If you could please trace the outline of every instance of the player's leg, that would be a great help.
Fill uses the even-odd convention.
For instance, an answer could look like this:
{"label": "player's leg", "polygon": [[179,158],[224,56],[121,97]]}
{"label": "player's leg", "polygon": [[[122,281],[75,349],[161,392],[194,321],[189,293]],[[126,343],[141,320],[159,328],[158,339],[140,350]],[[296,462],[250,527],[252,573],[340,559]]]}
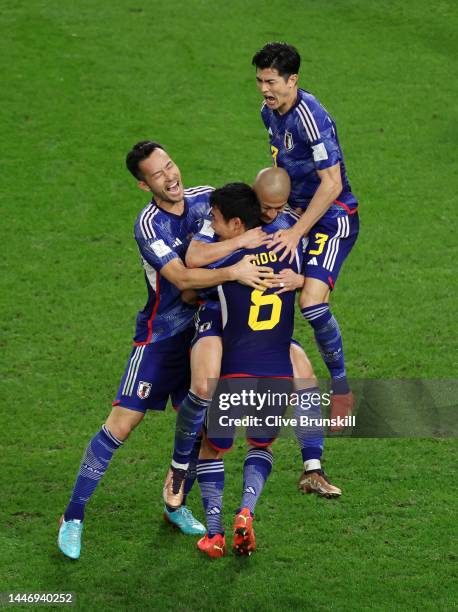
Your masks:
{"label": "player's leg", "polygon": [[178,410],[175,432],[174,449],[171,463],[164,486],[164,499],[168,513],[181,506],[186,487],[188,491],[191,483],[187,475],[191,457],[203,424],[207,407],[209,406],[214,389],[209,389],[209,380],[216,381],[219,377],[222,352],[221,329],[221,316],[219,310],[212,310],[207,308],[200,312],[196,327],[196,334],[192,342],[191,359],[191,386],[189,392],[180,406]]}
{"label": "player's leg", "polygon": [[[190,386],[190,345],[193,334],[192,328],[182,333],[156,345],[155,350],[155,367],[152,373],[154,382],[153,388],[163,394],[162,403],[156,406],[161,398],[157,397],[152,408],[163,409],[167,403],[169,395],[173,406],[177,411],[186,397]],[[206,531],[204,525],[195,519],[190,509],[183,505],[175,512],[169,512],[165,506],[163,515],[165,520],[181,530],[185,535],[202,535]],[[190,492],[194,479],[190,473],[190,478],[185,480],[185,493]],[[197,439],[191,458],[198,452],[199,441]],[[194,459],[197,461],[197,454]]]}
{"label": "player's leg", "polygon": [[273,457],[269,440],[260,445],[250,444],[244,461],[243,470],[243,482],[242,497],[240,505],[236,512],[233,527],[233,549],[235,553],[242,556],[251,554],[256,548],[256,544],[255,535],[253,527],[253,520],[256,506],[272,469],[273,463]]}
{"label": "player's leg", "polygon": [[320,279],[307,277],[300,295],[299,300],[302,315],[312,327],[318,347],[331,376],[333,392],[345,393],[349,391],[346,375],[341,333],[339,326],[331,311],[329,304],[330,289],[328,285]]}
{"label": "player's leg", "polygon": [[[225,556],[226,546],[224,528],[222,517],[222,510],[224,486],[224,468],[223,455],[232,447],[232,440],[227,439],[221,440],[209,439],[204,433],[197,465],[197,478],[200,487],[208,533],[198,541],[198,548],[212,558]],[[216,442],[223,446],[216,448]]]}
{"label": "player's leg", "polygon": [[165,502],[172,509],[181,505],[183,493],[182,487],[183,479],[189,466],[190,457],[203,424],[206,410],[211,401],[213,390],[209,389],[208,380],[218,380],[222,353],[222,345],[221,338],[216,336],[210,336],[199,339],[192,349],[191,354],[191,387],[188,394],[179,408],[176,422],[174,448],[169,479],[170,485],[165,487]]}
{"label": "player's leg", "polygon": [[150,354],[151,346],[136,346],[132,350],[111,412],[106,422],[91,440],[84,452],[71,497],[65,512],[60,521],[58,539],[58,545],[62,552],[72,558],[78,558],[80,554],[84,514],[86,505],[106,471],[115,451],[119,448],[142,419],[150,400],[152,386],[148,369],[149,360],[145,358],[145,354]]}
{"label": "player's leg", "polygon": [[298,402],[294,410],[294,417],[298,423],[294,431],[300,447],[304,468],[298,483],[299,490],[305,493],[314,493],[327,498],[336,497],[341,494],[341,490],[330,483],[322,467],[321,462],[324,446],[323,428],[308,424],[304,418],[313,419],[322,419],[320,392],[311,364],[305,352],[297,342],[292,341],[290,352],[294,375],[296,392]]}
{"label": "player's leg", "polygon": [[78,558],[81,550],[81,538],[86,505],[92,496],[98,484],[104,475],[116,450],[120,448],[131,432],[140,422],[144,418],[144,413],[116,406],[112,410],[106,422],[90,441],[84,453],[69,502],[64,514],[60,519],[58,541],[59,547],[63,553],[72,558]]}
{"label": "player's leg", "polygon": [[105,423],[90,441],[84,453],[70,501],[64,514],[64,519],[68,521],[74,519],[83,520],[86,505],[106,471],[114,453],[127,439],[130,433],[143,419],[144,413],[116,406],[112,410]]}
{"label": "player's leg", "polygon": [[345,416],[350,413],[353,406],[353,399],[347,380],[342,338],[339,326],[329,306],[330,291],[334,288],[341,266],[351,250],[357,238],[359,227],[358,215],[354,215],[318,222],[310,234],[306,253],[305,282],[299,301],[302,314],[312,327],[318,347],[331,376],[333,395],[331,409],[331,418],[341,412],[340,416]]}
{"label": "player's leg", "polygon": [[[243,485],[240,505],[236,512],[233,527],[233,551],[239,555],[250,555],[256,548],[256,543],[253,525],[255,510],[272,470],[273,458],[271,447],[279,433],[280,429],[279,425],[269,426],[264,423],[261,427],[247,427],[247,440],[249,445],[243,467]],[[267,407],[268,416],[283,417],[288,405],[292,387],[291,379],[278,378],[274,379],[257,379],[256,391],[262,394],[266,392],[270,394],[273,389],[280,401]],[[279,372],[283,369],[279,363]]]}
{"label": "player's leg", "polygon": [[187,498],[192,489],[195,482],[197,478],[197,464],[201,445],[202,441],[202,433],[200,433],[195,442],[193,449],[189,458],[189,464],[185,479],[183,500],[181,505],[186,506]]}
{"label": "player's leg", "polygon": [[[160,343],[137,346],[133,348],[120,384],[113,409],[102,429],[93,437],[85,451],[69,504],[61,521],[58,540],[59,547],[68,556],[75,558],[79,556],[85,506],[94,492],[97,485],[109,466],[112,456],[142,419],[147,409],[164,410],[167,403],[170,385],[166,375],[170,357],[176,358],[174,342],[165,341]],[[176,344],[183,343],[183,338],[176,338]]]}

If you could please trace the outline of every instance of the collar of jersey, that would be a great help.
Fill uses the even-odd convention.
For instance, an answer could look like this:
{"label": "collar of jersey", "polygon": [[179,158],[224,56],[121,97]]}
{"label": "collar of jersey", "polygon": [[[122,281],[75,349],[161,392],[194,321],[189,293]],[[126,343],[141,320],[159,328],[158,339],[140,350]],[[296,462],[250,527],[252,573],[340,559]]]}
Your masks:
{"label": "collar of jersey", "polygon": [[151,204],[153,204],[159,210],[164,214],[172,218],[179,219],[185,218],[188,212],[188,204],[185,196],[184,198],[184,209],[182,214],[178,215],[164,209],[159,206],[154,199],[151,200]]}
{"label": "collar of jersey", "polygon": [[302,100],[301,94],[299,93],[305,91],[299,88],[298,87],[297,95],[296,99],[292,107],[284,114],[279,114],[277,110],[274,110],[273,113],[281,120],[283,120],[291,114],[297,107]]}

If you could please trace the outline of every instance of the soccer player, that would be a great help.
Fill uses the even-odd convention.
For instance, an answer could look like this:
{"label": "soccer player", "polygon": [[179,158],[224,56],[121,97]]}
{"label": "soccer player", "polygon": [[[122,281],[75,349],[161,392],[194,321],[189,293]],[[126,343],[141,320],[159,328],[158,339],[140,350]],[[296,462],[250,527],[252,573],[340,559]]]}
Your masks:
{"label": "soccer player", "polygon": [[[186,470],[193,447],[193,439],[197,438],[203,422],[205,409],[210,403],[213,389],[208,389],[208,381],[219,378],[222,350],[221,338],[222,332],[220,301],[209,299],[199,311],[191,356],[191,389],[178,415],[172,469],[179,467]],[[290,188],[290,178],[284,169],[272,167],[259,171],[253,186],[261,206],[261,219],[266,234],[260,233],[259,238],[270,236],[280,229],[290,228],[299,218],[287,204]],[[213,229],[211,218],[207,219],[202,228],[193,238],[186,254],[186,263],[190,266],[210,265],[243,247],[243,241],[247,242],[247,236],[254,235],[255,228],[241,235],[237,232],[241,223],[234,213],[234,209],[228,207],[233,216],[230,222],[235,237],[220,240]],[[299,481],[300,490],[329,498],[341,496],[341,490],[330,483],[321,466],[321,459],[324,447],[324,435],[311,435],[310,429],[297,427],[295,431],[300,446],[304,468]],[[306,392],[309,387],[317,388],[317,383],[311,364],[301,346],[293,340],[291,344],[291,356],[295,380],[298,384],[298,391]],[[287,268],[282,270],[278,278],[279,293],[302,288],[305,277]],[[249,227],[256,219],[245,219],[244,226]],[[320,416],[319,406],[315,406],[313,416]],[[172,500],[179,506],[180,495]]]}
{"label": "soccer player", "polygon": [[355,243],[359,229],[356,198],[353,194],[347,177],[344,160],[334,121],[314,95],[298,87],[300,56],[294,47],[282,42],[272,42],[267,44],[254,55],[252,63],[256,68],[256,83],[264,99],[261,110],[262,119],[268,132],[273,164],[286,169],[293,183],[289,203],[303,213],[293,228],[277,232],[275,253],[282,251],[280,258],[292,257],[301,237],[307,235],[309,239],[305,259],[305,284],[300,296],[301,313],[313,329],[315,338],[332,380],[331,417],[345,416],[352,411],[353,399],[347,380],[341,334],[338,324],[329,307],[330,292],[334,288],[341,266]]}
{"label": "soccer player", "polygon": [[[292,378],[293,372],[290,357],[290,346],[294,323],[294,291],[285,292],[280,295],[258,291],[239,291],[229,282],[218,288],[223,314],[223,352],[221,372],[222,377],[240,376],[251,377],[279,377]],[[231,448],[233,441],[232,437],[216,438],[208,430],[200,450],[197,473],[206,515],[208,534],[198,541],[199,549],[211,557],[225,556],[226,545],[222,515],[222,501],[224,485],[224,472],[223,453]],[[271,438],[256,439],[250,432],[249,449],[244,464],[244,478],[242,500],[234,521],[234,534],[233,549],[238,554],[250,554],[257,548],[252,524],[255,507],[272,468]],[[259,203],[254,192],[246,185],[240,193],[232,184],[214,192],[211,199],[213,220],[212,227],[223,241],[243,232],[250,215],[260,213]],[[269,262],[277,274],[284,268],[291,267],[287,261],[281,263],[268,244],[253,250],[260,264],[261,258]],[[300,252],[294,260],[295,272],[299,274],[301,267]],[[241,257],[246,250],[229,256],[229,261]],[[261,308],[268,310],[261,314]]]}
{"label": "soccer player", "polygon": [[[232,323],[225,330],[225,349],[223,353],[223,374],[234,369],[248,375],[274,375],[269,370],[269,357],[275,361],[277,354],[281,356],[285,319],[272,334],[269,321],[251,322],[261,334],[254,338],[252,330],[240,324],[240,315],[234,312],[230,319]],[[193,257],[195,262],[202,263],[207,256],[205,251],[213,250],[213,258],[219,247],[221,255],[227,248],[225,244],[236,237],[254,222],[259,210],[245,185],[229,185],[217,191],[211,196],[213,220],[211,228],[205,228],[194,238],[203,238],[202,233],[207,233],[207,239],[213,239],[213,230],[219,234],[221,243],[197,245]],[[209,531],[209,536],[199,541],[199,548],[211,556],[222,556],[225,546],[221,517],[222,491],[224,479],[224,467],[223,463],[215,449],[228,450],[232,444],[226,440],[206,440],[198,463],[197,474],[201,486]],[[244,468],[244,496],[234,524],[234,549],[241,554],[248,554],[254,550],[254,533],[252,529],[252,518],[255,506],[272,464],[272,457],[268,450],[258,449],[254,440],[254,446],[248,453]],[[271,233],[280,227],[289,227],[298,217],[289,218],[290,212],[278,213],[285,206],[289,190],[289,179],[287,173],[274,168],[260,172],[254,184],[271,199],[263,204],[263,221],[271,221],[262,227]],[[194,351],[203,340],[218,347],[221,359],[221,348],[218,336],[222,335],[220,310],[206,305],[199,317]],[[295,377],[310,378],[310,388],[304,389],[299,393],[306,394],[317,391],[312,369],[301,347],[293,343],[289,349],[293,360]],[[291,274],[280,276],[281,293],[288,291],[287,298],[294,301],[294,290],[303,284],[304,278],[297,272],[290,270]],[[340,490],[328,483],[322,469],[316,469],[308,476],[315,492],[322,492],[326,486],[327,495],[340,494]],[[252,304],[251,315],[258,307],[258,313],[263,306],[277,308],[283,302],[277,295],[263,296],[261,292],[254,292],[258,305]],[[323,451],[322,439],[303,436],[301,447],[307,446],[312,456]],[[255,345],[259,362],[257,371],[253,370],[253,360],[249,357]],[[243,304],[243,298],[234,296],[230,301],[234,304]],[[268,245],[256,249],[265,258]],[[219,373],[219,360],[216,367],[213,358],[214,378]],[[286,327],[292,333],[293,317],[291,312],[291,321]],[[288,366],[283,363],[280,368],[291,368],[288,356]],[[248,530],[240,526],[240,522],[248,524]],[[263,445],[271,444],[269,439]],[[225,285],[219,290],[224,292]]]}
{"label": "soccer player", "polygon": [[[189,347],[193,332],[193,320],[196,308],[181,301],[181,291],[188,288],[206,288],[225,281],[242,280],[254,288],[259,287],[259,279],[269,273],[269,269],[260,270],[251,264],[249,258],[217,270],[187,269],[183,262],[189,240],[209,210],[210,187],[200,187],[184,190],[179,168],[160,144],[152,141],[141,141],[127,155],[126,164],[141,189],[152,194],[153,198],[138,216],[135,225],[135,237],[140,252],[148,294],[148,300],[143,310],[138,313],[134,345],[111,412],[101,430],[93,437],[85,451],[69,503],[60,521],[58,544],[63,553],[76,560],[80,554],[85,507],[107,469],[116,450],[121,447],[133,429],[140,423],[148,409],[164,410],[170,395],[173,405],[179,406],[189,390]],[[170,513],[168,518],[186,533],[201,534],[206,530],[183,505],[176,513]]]}

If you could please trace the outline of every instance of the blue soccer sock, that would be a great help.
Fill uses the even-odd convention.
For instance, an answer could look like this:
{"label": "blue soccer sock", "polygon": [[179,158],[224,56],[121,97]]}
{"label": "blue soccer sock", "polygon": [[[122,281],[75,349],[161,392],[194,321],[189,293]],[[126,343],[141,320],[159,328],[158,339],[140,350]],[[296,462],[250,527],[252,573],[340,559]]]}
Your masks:
{"label": "blue soccer sock", "polygon": [[342,341],[339,325],[331,312],[328,303],[323,303],[301,309],[302,315],[312,326],[317,344],[324,361],[330,373],[332,380],[332,389],[334,393],[341,394],[348,393],[350,389],[347,382]]}
{"label": "blue soccer sock", "polygon": [[182,503],[183,506],[186,505],[186,500],[188,495],[192,488],[197,477],[197,467],[198,457],[202,440],[202,436],[200,434],[196,441],[194,447],[189,458],[189,464],[185,479],[184,490],[184,495]]}
{"label": "blue soccer sock", "polygon": [[266,450],[258,448],[250,448],[247,453],[244,464],[243,475],[243,489],[241,505],[237,513],[242,508],[247,507],[253,515],[257,503],[264,487],[265,483],[271,472],[273,463],[273,458],[272,453]]}
{"label": "blue soccer sock", "polygon": [[190,457],[203,424],[207,407],[210,405],[211,401],[200,397],[190,391],[179,408],[176,423],[174,447],[172,466],[181,469],[187,469],[190,461]]}
{"label": "blue soccer sock", "polygon": [[224,530],[222,522],[222,504],[224,485],[224,464],[222,460],[218,459],[199,459],[197,465],[197,478],[201,491],[202,498],[206,519],[207,528],[209,537],[213,537],[216,533],[224,534]]}
{"label": "blue soccer sock", "polygon": [[101,430],[94,436],[87,447],[81,463],[79,471],[74,487],[71,498],[64,515],[66,521],[73,519],[83,520],[85,507],[109,465],[111,459],[115,450],[121,446],[123,442],[118,439],[103,425]]}
{"label": "blue soccer sock", "polygon": [[[321,469],[321,460],[324,444],[324,435],[322,426],[309,421],[312,419],[322,419],[320,393],[320,391],[318,387],[296,391],[299,401],[299,405],[295,406],[294,417],[297,421],[297,425],[294,429],[301,451],[305,471],[309,471],[315,469]],[[301,422],[301,417],[308,417],[308,422],[304,418]]]}

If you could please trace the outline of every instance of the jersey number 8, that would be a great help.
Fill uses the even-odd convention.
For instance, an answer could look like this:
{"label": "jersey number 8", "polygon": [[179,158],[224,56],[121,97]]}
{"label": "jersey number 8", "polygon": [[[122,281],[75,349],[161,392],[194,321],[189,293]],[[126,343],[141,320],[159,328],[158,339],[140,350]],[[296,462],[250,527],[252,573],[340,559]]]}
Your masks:
{"label": "jersey number 8", "polygon": [[[251,297],[252,304],[249,311],[248,326],[255,331],[266,330],[271,330],[279,323],[280,319],[282,305],[282,301],[278,295],[273,294],[265,295],[260,290],[252,290]],[[272,308],[269,319],[259,321],[260,310],[262,306],[271,306]]]}

